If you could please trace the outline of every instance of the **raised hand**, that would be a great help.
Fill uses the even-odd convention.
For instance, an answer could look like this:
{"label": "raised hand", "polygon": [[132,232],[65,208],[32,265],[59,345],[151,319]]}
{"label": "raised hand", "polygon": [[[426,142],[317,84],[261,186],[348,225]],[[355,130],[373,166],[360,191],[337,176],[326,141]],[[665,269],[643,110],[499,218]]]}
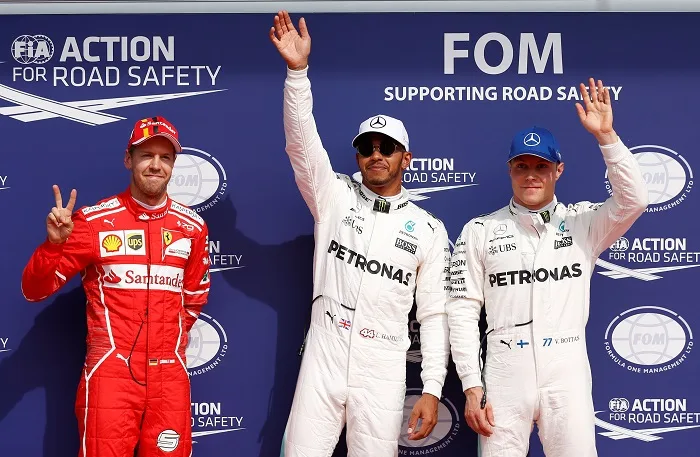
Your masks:
{"label": "raised hand", "polygon": [[580,83],[580,92],[586,109],[580,103],[576,103],[576,108],[581,122],[585,129],[596,137],[600,144],[610,144],[617,141],[617,136],[613,128],[613,116],[610,96],[608,88],[604,88],[602,81],[598,80],[597,89],[594,79],[589,78],[590,95],[584,83]]}
{"label": "raised hand", "polygon": [[283,10],[279,12],[274,18],[274,25],[269,32],[270,39],[286,62],[289,68],[293,70],[300,70],[305,68],[308,64],[308,58],[310,53],[311,39],[303,16],[299,21],[299,32],[295,29],[288,12]]}
{"label": "raised hand", "polygon": [[57,185],[53,185],[55,200],[56,205],[51,210],[47,217],[47,231],[49,242],[56,244],[61,244],[65,242],[73,231],[73,222],[71,218],[77,195],[77,191],[73,189],[66,207],[63,207],[63,204],[60,190]]}

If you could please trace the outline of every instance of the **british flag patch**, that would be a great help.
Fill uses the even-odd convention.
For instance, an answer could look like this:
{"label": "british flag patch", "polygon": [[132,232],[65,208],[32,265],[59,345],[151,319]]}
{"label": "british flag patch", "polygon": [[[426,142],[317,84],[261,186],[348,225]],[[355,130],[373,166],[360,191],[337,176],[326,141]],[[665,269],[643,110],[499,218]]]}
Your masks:
{"label": "british flag patch", "polygon": [[339,324],[337,325],[345,329],[350,329],[351,325],[351,321],[346,319],[341,319]]}

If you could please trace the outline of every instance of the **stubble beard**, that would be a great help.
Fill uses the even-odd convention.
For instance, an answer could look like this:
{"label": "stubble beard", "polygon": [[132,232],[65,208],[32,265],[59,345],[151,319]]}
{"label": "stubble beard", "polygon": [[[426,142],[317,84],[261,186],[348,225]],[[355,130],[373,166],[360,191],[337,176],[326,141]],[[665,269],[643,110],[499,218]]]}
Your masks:
{"label": "stubble beard", "polygon": [[371,177],[369,172],[366,170],[362,177],[371,185],[374,186],[382,186],[390,183],[394,181],[397,176],[401,171],[398,169],[392,173],[390,169],[389,171],[388,169],[386,177]]}

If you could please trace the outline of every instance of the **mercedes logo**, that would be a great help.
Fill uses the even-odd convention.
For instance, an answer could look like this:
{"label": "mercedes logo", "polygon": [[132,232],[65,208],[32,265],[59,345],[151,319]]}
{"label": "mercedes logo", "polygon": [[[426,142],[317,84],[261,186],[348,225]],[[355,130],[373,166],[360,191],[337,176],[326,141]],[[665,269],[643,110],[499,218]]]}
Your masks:
{"label": "mercedes logo", "polygon": [[527,134],[524,139],[524,144],[529,147],[533,147],[539,145],[541,141],[539,135],[533,132]]}
{"label": "mercedes logo", "polygon": [[507,228],[506,224],[499,224],[493,231],[494,234],[498,236],[505,234],[507,232]]}
{"label": "mercedes logo", "polygon": [[369,126],[372,128],[382,128],[386,126],[386,120],[381,116],[377,116],[371,120]]}

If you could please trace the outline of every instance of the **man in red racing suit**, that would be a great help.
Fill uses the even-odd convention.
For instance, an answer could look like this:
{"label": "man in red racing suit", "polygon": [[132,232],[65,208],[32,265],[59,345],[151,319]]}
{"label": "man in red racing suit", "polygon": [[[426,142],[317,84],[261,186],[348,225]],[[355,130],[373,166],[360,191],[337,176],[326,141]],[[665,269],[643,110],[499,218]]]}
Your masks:
{"label": "man in red racing suit", "polygon": [[80,271],[87,300],[87,352],[76,400],[76,408],[80,437],[80,457],[133,457],[138,446],[138,456],[157,456],[190,457],[191,450],[190,387],[185,355],[190,330],[207,299],[209,288],[209,264],[207,225],[194,211],[170,199],[166,192],[176,154],[181,151],[175,128],[163,118],[157,117],[137,122],[125,156],[125,163],[132,175],[129,190],[72,213],[76,195],[74,189],[67,206],[63,207],[59,188],[54,186],[56,205],[47,218],[47,239],[34,252],[23,272],[22,289],[27,301],[40,301],[54,293]]}

